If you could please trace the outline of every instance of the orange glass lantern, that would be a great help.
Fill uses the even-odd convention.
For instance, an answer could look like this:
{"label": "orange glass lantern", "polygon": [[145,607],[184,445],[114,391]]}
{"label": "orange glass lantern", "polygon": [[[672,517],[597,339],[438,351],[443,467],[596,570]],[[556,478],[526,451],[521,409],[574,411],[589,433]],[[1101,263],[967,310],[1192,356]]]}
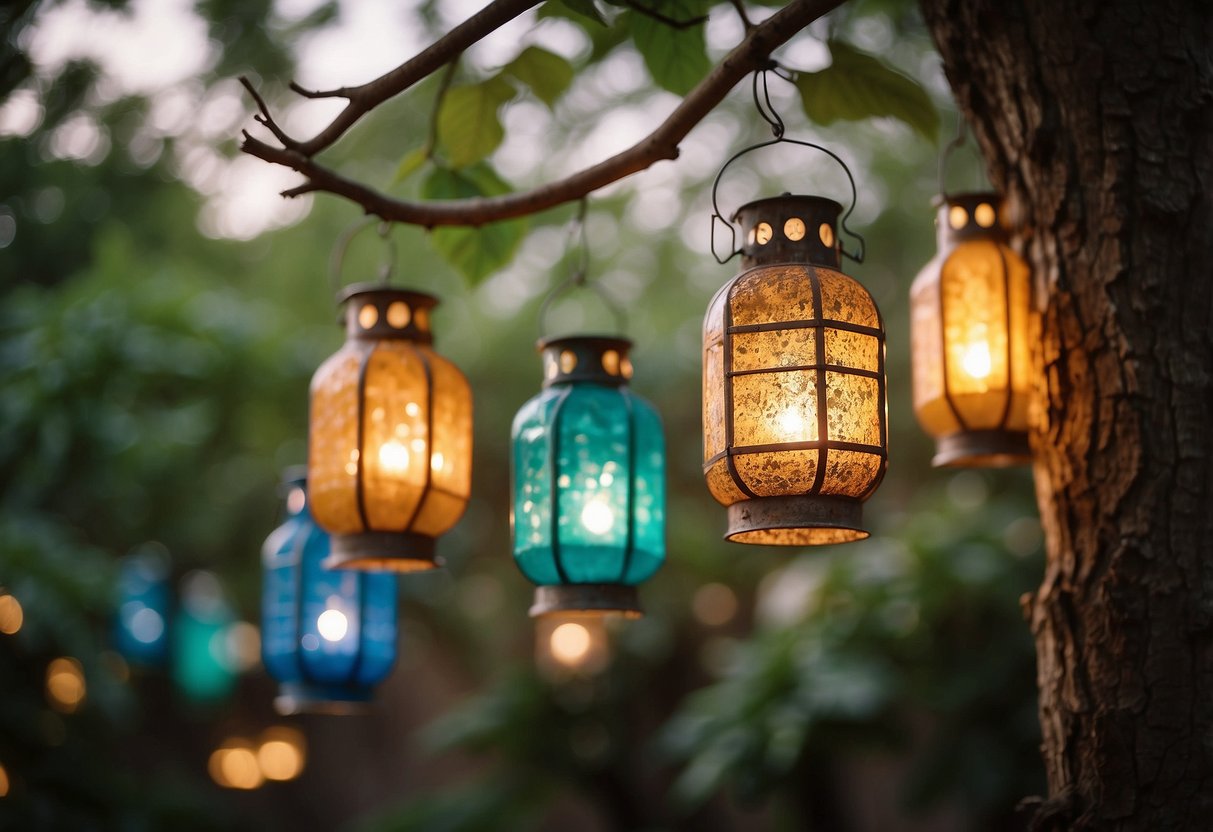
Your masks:
{"label": "orange glass lantern", "polygon": [[1029,341],[1030,273],[1026,264],[1008,247],[1006,226],[1000,221],[1001,199],[993,192],[980,192],[942,196],[938,201],[938,255],[921,270],[911,287],[911,332],[914,412],[921,426],[938,443],[934,466],[1005,466],[1031,461],[1027,435],[1031,379]]}
{"label": "orange glass lantern", "polygon": [[321,365],[311,381],[308,486],[314,520],[332,535],[331,554],[324,564],[329,567],[408,572],[435,567],[435,538],[449,530],[464,513],[470,493],[472,438],[472,401],[468,382],[459,369],[433,351],[429,317],[437,299],[427,294],[379,285],[359,284],[348,287],[338,298],[345,306],[347,340],[341,348]]}
{"label": "orange glass lantern", "polygon": [[785,195],[745,204],[733,217],[742,230],[742,272],[715,294],[705,316],[703,382],[704,471],[710,493],[728,509],[727,539],[743,543],[801,546],[840,543],[868,537],[862,522],[862,503],[882,481],[887,461],[887,416],[885,374],[885,335],[880,314],[868,291],[841,270],[837,228],[841,205],[825,197]]}

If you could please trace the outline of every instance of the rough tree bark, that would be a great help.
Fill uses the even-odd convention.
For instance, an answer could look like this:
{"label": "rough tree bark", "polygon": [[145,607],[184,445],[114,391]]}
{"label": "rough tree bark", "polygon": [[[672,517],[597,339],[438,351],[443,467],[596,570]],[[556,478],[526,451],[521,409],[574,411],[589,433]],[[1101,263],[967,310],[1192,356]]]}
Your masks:
{"label": "rough tree bark", "polygon": [[1043,586],[1023,603],[1037,643],[1043,750],[1050,792],[1035,816],[1037,829],[1206,830],[1213,828],[1213,408],[1213,7],[1207,0],[1086,0],[921,0],[925,16],[962,109],[974,128],[994,182],[1019,210],[1025,225],[1026,252],[1035,271],[1041,342],[1036,359],[1039,407],[1033,433],[1037,495],[1048,544]]}

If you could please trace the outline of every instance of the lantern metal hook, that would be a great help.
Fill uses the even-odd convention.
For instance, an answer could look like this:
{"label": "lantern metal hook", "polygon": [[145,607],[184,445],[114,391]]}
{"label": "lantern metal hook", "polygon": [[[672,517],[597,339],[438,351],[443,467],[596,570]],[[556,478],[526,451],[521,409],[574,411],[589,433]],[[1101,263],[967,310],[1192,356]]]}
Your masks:
{"label": "lantern metal hook", "polygon": [[548,317],[551,307],[557,299],[578,289],[588,289],[595,293],[611,314],[618,331],[622,333],[626,323],[623,311],[613,298],[609,296],[598,282],[590,280],[588,276],[590,263],[586,216],[588,208],[588,201],[586,197],[582,197],[579,202],[578,212],[569,227],[570,245],[577,247],[577,256],[572,273],[546,294],[541,304],[538,317],[539,334],[541,339],[546,338],[548,331]]}
{"label": "lantern metal hook", "polygon": [[[769,66],[758,70],[754,74],[752,90],[755,105],[761,118],[771,127],[774,138],[742,149],[728,159],[717,174],[712,187],[712,203],[714,211],[711,224],[711,250],[718,263],[724,264],[741,252],[736,246],[736,230],[731,220],[724,217],[720,210],[718,202],[718,188],[726,169],[740,157],[755,150],[778,144],[790,144],[815,149],[829,156],[841,166],[850,185],[851,201],[839,223],[840,229],[857,241],[857,248],[852,252],[840,247],[840,253],[857,263],[863,263],[866,253],[866,243],[863,237],[848,226],[847,222],[856,207],[857,199],[857,187],[851,171],[844,161],[835,153],[822,145],[802,140],[787,138],[785,124],[771,102],[766,72],[776,70],[778,65],[772,62]],[[718,222],[723,224],[730,230],[730,253],[722,259],[717,252],[716,231]],[[762,84],[760,97],[759,86],[760,76]],[[784,78],[776,71],[777,77]]]}
{"label": "lantern metal hook", "polygon": [[331,284],[335,292],[340,294],[342,288],[341,273],[349,247],[354,237],[363,230],[377,224],[377,234],[384,243],[387,250],[387,255],[384,261],[380,264],[378,278],[381,286],[388,286],[396,267],[397,259],[397,251],[395,243],[391,236],[391,223],[385,220],[378,220],[374,217],[368,217],[355,222],[347,227],[338,238],[329,259],[329,271]]}
{"label": "lantern metal hook", "polygon": [[939,194],[941,199],[947,200],[946,177],[946,171],[949,158],[954,151],[964,145],[966,138],[966,123],[962,115],[958,114],[957,119],[957,131],[956,135],[943,150],[939,160],[938,177]]}

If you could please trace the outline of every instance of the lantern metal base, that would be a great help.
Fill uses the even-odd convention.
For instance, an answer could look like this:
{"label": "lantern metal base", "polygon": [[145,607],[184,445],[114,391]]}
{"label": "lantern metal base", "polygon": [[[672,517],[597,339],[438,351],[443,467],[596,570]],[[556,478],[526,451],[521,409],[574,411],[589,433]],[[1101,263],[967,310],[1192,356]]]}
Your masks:
{"label": "lantern metal base", "polygon": [[931,464],[936,467],[1004,467],[1031,463],[1031,455],[1027,433],[996,430],[966,431],[937,439],[935,455]]}
{"label": "lantern metal base", "polygon": [[366,532],[354,534],[332,534],[330,554],[323,562],[324,568],[366,571],[413,572],[433,569],[441,565],[441,559],[435,556],[435,538],[412,533]]}
{"label": "lantern metal base", "polygon": [[788,546],[811,546],[850,542],[868,537],[870,533],[862,526],[862,503],[855,499],[831,496],[796,495],[794,496],[758,497],[738,502],[728,506],[728,527],[724,536],[726,540],[739,543]]}
{"label": "lantern metal base", "polygon": [[643,616],[636,586],[615,584],[562,584],[536,587],[534,601],[528,614],[535,618],[548,615],[567,614],[602,615],[618,614],[628,618],[639,618]]}
{"label": "lantern metal base", "polygon": [[370,689],[340,685],[330,685],[307,683],[284,683],[279,686],[279,694],[274,700],[275,710],[281,715],[286,716],[305,713],[312,714],[343,715],[363,714],[369,711],[371,694]]}

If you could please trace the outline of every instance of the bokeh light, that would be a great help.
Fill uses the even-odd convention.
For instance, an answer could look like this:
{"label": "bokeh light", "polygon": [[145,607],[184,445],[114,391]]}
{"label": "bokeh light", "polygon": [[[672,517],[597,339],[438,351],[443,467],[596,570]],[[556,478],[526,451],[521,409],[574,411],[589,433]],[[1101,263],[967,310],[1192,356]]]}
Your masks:
{"label": "bokeh light", "polygon": [[275,726],[263,732],[257,752],[257,760],[262,774],[267,781],[287,781],[297,778],[302,772],[306,763],[306,744],[303,734],[299,730],[284,726]]}
{"label": "bokeh light", "polygon": [[576,666],[584,660],[591,647],[591,640],[590,633],[583,624],[572,622],[567,622],[558,626],[552,633],[549,640],[553,657],[562,663],[571,666]]}
{"label": "bokeh light", "polygon": [[692,602],[692,611],[698,621],[707,626],[721,626],[732,620],[737,613],[738,605],[737,597],[731,588],[721,583],[709,583],[703,585],[695,592]]}
{"label": "bokeh light", "polygon": [[64,713],[74,713],[86,697],[86,683],[82,667],[79,661],[70,657],[61,657],[52,661],[48,667],[46,679],[46,690],[48,699],[54,708]]}
{"label": "bokeh light", "polygon": [[2,764],[0,764],[0,799],[8,795],[10,788],[10,781],[6,770]]}
{"label": "bokeh light", "polygon": [[213,780],[222,787],[235,789],[250,790],[260,787],[265,779],[258,761],[258,755],[251,742],[240,738],[231,738],[210,755],[208,770]]}
{"label": "bokeh light", "polygon": [[15,596],[5,593],[0,589],[0,632],[9,635],[17,633],[20,629],[24,620],[23,608]]}

